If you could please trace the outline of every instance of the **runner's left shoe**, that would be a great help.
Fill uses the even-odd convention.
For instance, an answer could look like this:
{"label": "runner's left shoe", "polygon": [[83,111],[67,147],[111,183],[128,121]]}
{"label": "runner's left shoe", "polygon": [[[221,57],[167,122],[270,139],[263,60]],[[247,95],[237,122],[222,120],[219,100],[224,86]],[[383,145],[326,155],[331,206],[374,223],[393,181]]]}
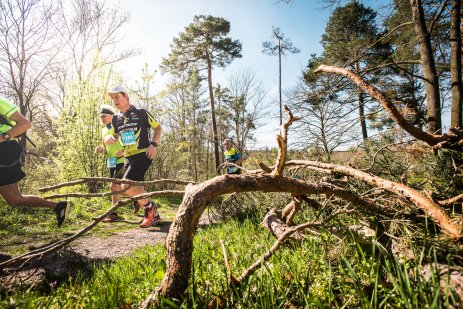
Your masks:
{"label": "runner's left shoe", "polygon": [[67,217],[69,212],[69,210],[72,205],[73,204],[69,201],[60,201],[62,202],[58,202],[54,209],[54,213],[55,212],[58,224],[58,228],[59,227],[63,224]]}

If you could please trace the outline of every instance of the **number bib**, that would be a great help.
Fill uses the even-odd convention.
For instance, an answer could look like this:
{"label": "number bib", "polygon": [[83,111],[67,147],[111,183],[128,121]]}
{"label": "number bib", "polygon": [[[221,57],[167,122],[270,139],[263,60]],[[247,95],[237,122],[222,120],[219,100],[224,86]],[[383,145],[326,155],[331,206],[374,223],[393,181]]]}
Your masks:
{"label": "number bib", "polygon": [[125,132],[121,132],[121,141],[124,146],[131,145],[135,144],[136,142],[135,135],[133,131],[127,131]]}
{"label": "number bib", "polygon": [[238,167],[234,166],[231,166],[227,168],[227,173],[234,173],[238,171]]}
{"label": "number bib", "polygon": [[115,157],[109,157],[107,160],[107,167],[110,168],[115,168],[116,166],[117,158]]}

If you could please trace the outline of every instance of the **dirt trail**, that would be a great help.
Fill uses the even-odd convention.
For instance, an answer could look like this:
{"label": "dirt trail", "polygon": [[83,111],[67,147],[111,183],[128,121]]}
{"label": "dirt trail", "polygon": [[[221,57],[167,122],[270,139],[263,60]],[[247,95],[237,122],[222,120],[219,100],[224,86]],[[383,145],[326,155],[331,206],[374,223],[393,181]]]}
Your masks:
{"label": "dirt trail", "polygon": [[[81,238],[71,243],[69,247],[64,248],[56,253],[49,255],[40,260],[31,261],[24,265],[19,272],[15,272],[13,267],[0,270],[0,289],[10,290],[14,287],[28,288],[34,286],[40,289],[47,290],[70,277],[75,277],[79,271],[84,272],[93,272],[93,268],[97,265],[103,262],[109,262],[118,258],[129,255],[136,248],[163,243],[169,231],[172,221],[163,222],[158,226],[145,229],[139,228],[137,224],[131,229],[113,233],[105,237],[99,236],[85,235]],[[200,226],[207,226],[210,222],[207,214],[203,214],[200,220]],[[7,260],[9,256],[0,256],[0,260]]]}
{"label": "dirt trail", "polygon": [[[167,222],[163,222],[158,226],[146,229],[139,228],[136,224],[133,229],[132,229],[114,233],[108,237],[99,237],[95,236],[85,237],[75,241],[71,246],[74,252],[91,259],[106,260],[116,259],[131,253],[134,249],[148,245],[163,243],[169,231],[171,221]],[[205,225],[209,224],[209,217],[204,213],[200,220],[200,225]]]}

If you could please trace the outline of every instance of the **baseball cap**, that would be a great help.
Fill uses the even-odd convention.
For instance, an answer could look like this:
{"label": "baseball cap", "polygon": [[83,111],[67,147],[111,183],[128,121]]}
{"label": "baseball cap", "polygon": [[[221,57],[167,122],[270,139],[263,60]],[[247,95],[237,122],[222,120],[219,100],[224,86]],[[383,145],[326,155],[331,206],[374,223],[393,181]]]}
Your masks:
{"label": "baseball cap", "polygon": [[126,89],[122,86],[120,85],[118,85],[113,87],[109,90],[108,94],[123,93],[127,93]]}

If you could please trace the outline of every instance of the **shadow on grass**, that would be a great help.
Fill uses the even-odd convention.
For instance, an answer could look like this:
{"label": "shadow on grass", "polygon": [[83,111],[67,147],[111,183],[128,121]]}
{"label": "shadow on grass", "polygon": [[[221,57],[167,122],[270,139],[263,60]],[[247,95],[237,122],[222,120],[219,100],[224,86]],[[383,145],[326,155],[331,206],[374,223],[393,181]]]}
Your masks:
{"label": "shadow on grass", "polygon": [[[42,293],[48,293],[62,283],[70,281],[69,279],[78,277],[83,278],[88,278],[92,276],[96,268],[100,266],[112,262],[108,259],[103,259],[89,258],[73,251],[71,247],[67,247],[57,252],[43,257],[38,257],[30,260],[24,263],[13,264],[0,269],[0,298],[7,297],[11,292],[24,291],[32,287],[36,290]],[[0,262],[8,260],[11,256],[0,253]]]}

